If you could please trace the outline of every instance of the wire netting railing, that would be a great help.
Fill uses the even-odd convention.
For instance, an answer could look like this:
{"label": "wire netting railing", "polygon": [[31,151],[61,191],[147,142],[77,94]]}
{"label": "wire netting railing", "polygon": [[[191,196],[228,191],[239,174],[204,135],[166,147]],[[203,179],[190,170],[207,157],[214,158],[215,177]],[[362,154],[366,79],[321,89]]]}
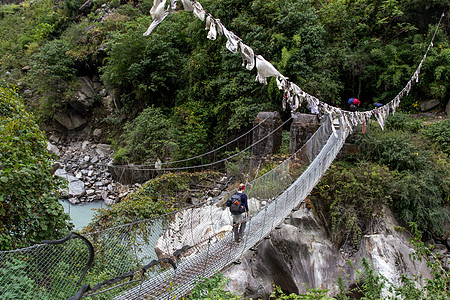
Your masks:
{"label": "wire netting railing", "polygon": [[[159,217],[84,235],[79,238],[71,238],[62,243],[42,244],[20,250],[0,252],[0,299],[139,299],[144,296],[153,299],[179,298],[189,292],[196,283],[199,278],[211,276],[237,259],[266,236],[298,205],[305,199],[337,155],[345,139],[345,134],[339,131],[333,134],[331,121],[326,120],[306,144],[292,156],[272,170],[248,183],[246,190],[249,200],[251,214],[248,219],[243,239],[240,243],[233,242],[231,226],[232,222],[230,214],[219,197],[208,202]],[[92,248],[95,254],[92,266],[90,264]]]}

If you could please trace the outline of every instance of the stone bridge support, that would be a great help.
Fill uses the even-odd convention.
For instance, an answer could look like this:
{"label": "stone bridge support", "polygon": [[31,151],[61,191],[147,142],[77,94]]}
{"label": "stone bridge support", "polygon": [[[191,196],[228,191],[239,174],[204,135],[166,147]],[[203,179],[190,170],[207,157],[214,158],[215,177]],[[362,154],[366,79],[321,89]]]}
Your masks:
{"label": "stone bridge support", "polygon": [[290,132],[290,154],[294,153],[303,146],[314,133],[320,126],[320,122],[317,115],[313,114],[295,113],[293,117],[293,121],[291,125]]}
{"label": "stone bridge support", "polygon": [[254,122],[254,126],[260,124],[253,132],[253,141],[254,143],[265,137],[267,137],[257,144],[253,146],[252,150],[253,154],[256,158],[260,158],[266,155],[271,155],[275,153],[280,149],[282,141],[282,128],[280,127],[276,132],[269,136],[268,135],[283,123],[279,113],[275,111],[276,112],[259,112]]}

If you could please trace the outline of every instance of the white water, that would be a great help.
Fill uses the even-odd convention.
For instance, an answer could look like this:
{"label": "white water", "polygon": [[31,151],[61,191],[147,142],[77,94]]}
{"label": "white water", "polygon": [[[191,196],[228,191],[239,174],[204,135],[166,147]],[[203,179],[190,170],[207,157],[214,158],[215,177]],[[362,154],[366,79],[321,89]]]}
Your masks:
{"label": "white water", "polygon": [[69,214],[72,219],[72,221],[75,226],[74,230],[80,230],[89,223],[92,219],[95,213],[94,209],[103,208],[107,207],[103,201],[87,202],[82,203],[74,205],[69,202],[70,201],[64,200],[60,200],[60,202],[63,206],[65,212]]}

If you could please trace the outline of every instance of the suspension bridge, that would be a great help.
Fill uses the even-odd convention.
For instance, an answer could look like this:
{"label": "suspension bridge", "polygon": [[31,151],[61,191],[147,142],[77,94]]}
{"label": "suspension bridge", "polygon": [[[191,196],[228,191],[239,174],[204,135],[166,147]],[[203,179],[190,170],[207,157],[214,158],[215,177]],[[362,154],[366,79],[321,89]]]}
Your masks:
{"label": "suspension bridge", "polygon": [[[257,80],[264,82],[266,77],[275,76],[288,104],[294,112],[302,102],[306,101],[312,110],[324,113],[321,126],[305,144],[287,159],[267,173],[249,182],[246,191],[251,204],[251,212],[242,241],[235,242],[230,231],[222,229],[231,224],[230,214],[219,197],[215,199],[159,217],[140,221],[84,235],[73,233],[58,241],[44,241],[40,244],[22,249],[0,252],[0,296],[5,299],[148,299],[178,299],[189,293],[201,278],[210,277],[231,264],[266,237],[297,207],[303,202],[333,162],[353,128],[359,124],[366,125],[373,116],[383,128],[385,118],[397,108],[402,97],[409,92],[413,82],[418,80],[420,69],[433,42],[436,31],[417,69],[402,91],[389,103],[380,108],[364,112],[349,112],[331,106],[308,94],[289,81],[261,57],[254,57],[251,48],[242,44],[240,39],[204,10],[197,1],[182,0],[183,6],[202,20],[206,18],[209,25],[208,37],[215,40],[216,30],[227,37],[227,48],[234,53],[240,50],[249,67],[255,60],[258,71]],[[172,0],[166,9],[160,4],[166,2],[156,0],[157,11],[154,20],[145,34],[150,34],[162,20],[176,8],[176,0]]]}

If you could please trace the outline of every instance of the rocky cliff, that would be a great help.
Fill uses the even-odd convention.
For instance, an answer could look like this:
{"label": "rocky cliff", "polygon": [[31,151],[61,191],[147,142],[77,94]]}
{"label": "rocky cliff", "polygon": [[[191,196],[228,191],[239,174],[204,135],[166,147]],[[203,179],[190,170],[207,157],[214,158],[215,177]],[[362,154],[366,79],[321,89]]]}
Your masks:
{"label": "rocky cliff", "polygon": [[233,265],[224,272],[225,276],[231,279],[228,285],[229,290],[243,295],[247,298],[262,298],[267,299],[273,289],[273,284],[281,287],[287,293],[305,293],[307,288],[315,288],[330,289],[329,295],[337,294],[337,280],[339,276],[344,278],[348,287],[353,285],[357,277],[357,270],[361,268],[362,259],[366,258],[376,271],[387,278],[391,283],[398,284],[402,274],[413,275],[420,274],[425,278],[430,278],[430,273],[424,261],[420,262],[411,260],[410,255],[414,250],[408,242],[411,237],[407,233],[394,230],[398,225],[390,210],[385,208],[381,219],[374,233],[364,236],[358,252],[350,252],[338,249],[332,244],[328,235],[321,223],[309,209],[302,207],[297,211],[293,212],[279,228],[273,231],[269,239],[263,240],[255,251],[249,251],[242,259],[240,264]]}

